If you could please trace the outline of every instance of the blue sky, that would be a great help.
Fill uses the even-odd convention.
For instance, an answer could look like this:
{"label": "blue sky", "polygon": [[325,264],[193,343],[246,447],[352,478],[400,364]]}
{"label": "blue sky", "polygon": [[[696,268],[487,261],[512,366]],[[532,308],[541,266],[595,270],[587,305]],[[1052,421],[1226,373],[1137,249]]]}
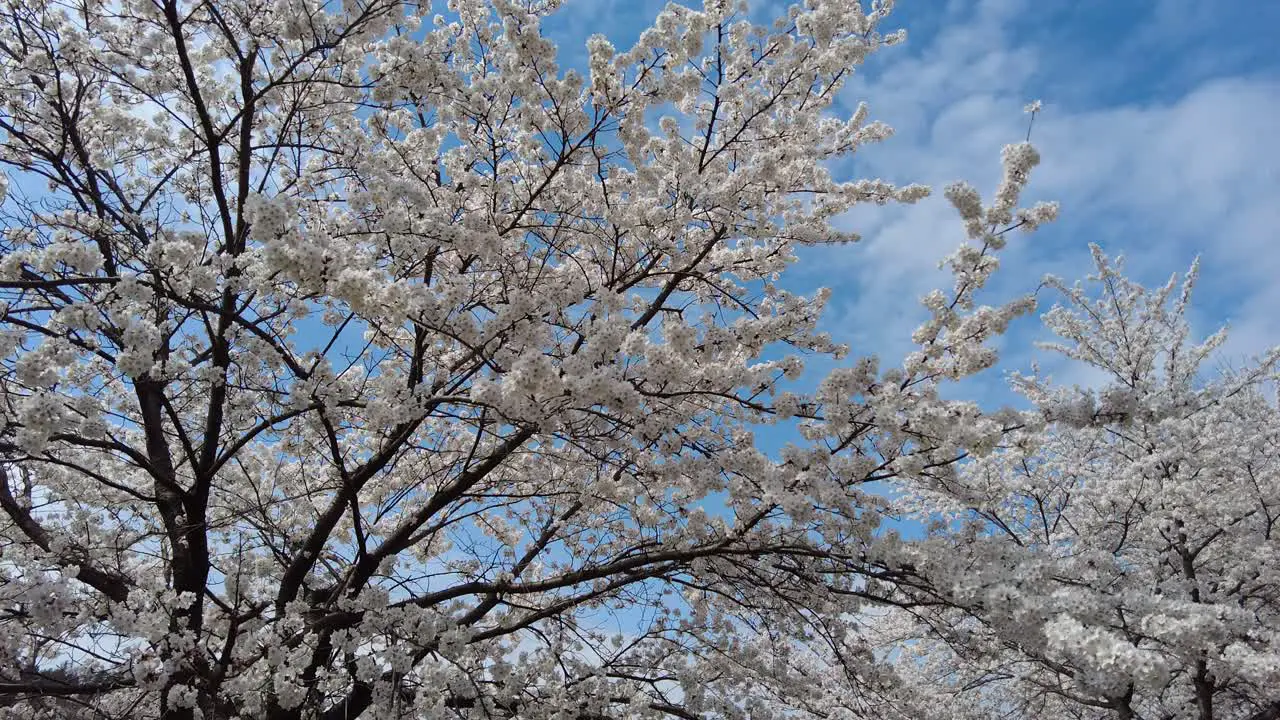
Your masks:
{"label": "blue sky", "polygon": [[[939,190],[950,181],[965,178],[987,193],[998,180],[1000,147],[1025,135],[1024,103],[1039,98],[1045,103],[1032,135],[1044,158],[1025,199],[1060,201],[1061,220],[1033,235],[1014,238],[991,294],[994,299],[1032,290],[1046,272],[1077,279],[1090,270],[1088,242],[1127,256],[1130,275],[1157,284],[1202,256],[1202,278],[1196,300],[1196,329],[1206,334],[1228,320],[1234,330],[1224,355],[1237,361],[1280,341],[1280,52],[1269,47],[1280,24],[1280,3],[1255,0],[899,0],[889,26],[907,28],[908,40],[873,57],[843,92],[842,101],[850,111],[862,100],[898,133],[885,144],[864,149],[841,173],[932,184],[937,196],[911,208],[856,211],[844,220],[866,238],[860,244],[807,252],[790,281],[799,287],[832,286],[836,292],[828,313],[828,329],[863,352],[899,357],[920,314],[915,299],[944,280],[936,262],[964,238]],[[626,48],[664,4],[653,0],[565,0],[561,13],[544,26],[561,45],[564,65],[575,65],[586,37],[597,31]],[[1026,368],[1038,322],[1019,323],[1005,340],[1005,369]],[[1055,372],[1061,380],[1090,382],[1090,375],[1063,366]],[[994,375],[981,384],[994,400],[1002,383]],[[755,0],[752,8],[769,15],[765,2]]]}

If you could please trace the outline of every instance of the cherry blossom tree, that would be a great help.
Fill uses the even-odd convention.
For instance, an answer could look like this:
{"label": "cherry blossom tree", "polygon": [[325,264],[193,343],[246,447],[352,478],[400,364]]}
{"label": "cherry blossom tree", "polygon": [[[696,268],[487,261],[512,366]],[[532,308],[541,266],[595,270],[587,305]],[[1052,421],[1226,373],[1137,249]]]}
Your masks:
{"label": "cherry blossom tree", "polygon": [[901,648],[901,666],[932,690],[930,704],[944,717],[1275,719],[1280,716],[1280,414],[1276,391],[1278,350],[1240,368],[1215,369],[1212,358],[1226,337],[1225,330],[1193,342],[1187,309],[1197,269],[1156,289],[1141,288],[1095,246],[1096,273],[1087,286],[1048,282],[1065,300],[1043,318],[1059,339],[1046,347],[1103,378],[1094,389],[1063,385],[1041,375],[1013,376],[1013,384],[1042,419],[1009,435],[1000,451],[966,464],[959,476],[921,485],[909,502],[920,516],[949,515],[928,542],[902,547],[899,554],[912,557],[943,601],[888,620],[879,628],[884,646]]}
{"label": "cherry blossom tree", "polygon": [[[939,398],[938,386],[993,364],[988,340],[1033,303],[975,304],[1011,228],[1031,229],[1054,216],[1052,204],[1020,211],[1017,199],[1038,156],[1025,143],[1006,150],[1004,179],[988,206],[963,184],[948,191],[971,237],[946,262],[956,284],[928,296],[916,351],[897,363],[850,356],[817,326],[828,292],[798,296],[779,284],[798,246],[856,241],[832,221],[858,204],[916,201],[927,189],[832,176],[832,163],[891,133],[833,99],[866,55],[903,37],[878,30],[891,3],[812,0],[759,27],[739,4],[709,0],[702,9],[670,5],[628,51],[592,37],[586,74],[562,69],[539,24],[555,2],[451,0],[445,9],[391,0],[7,0],[0,25],[0,162],[6,170],[0,273],[0,701],[15,718],[633,718],[906,717],[909,697],[864,634],[865,602],[894,601],[921,578],[909,567],[872,558],[884,498],[866,486],[896,478],[949,476],[969,453],[990,450],[1022,419]],[[773,456],[756,446],[754,433],[799,424],[803,440]],[[838,368],[805,392],[783,389],[817,356]]]}

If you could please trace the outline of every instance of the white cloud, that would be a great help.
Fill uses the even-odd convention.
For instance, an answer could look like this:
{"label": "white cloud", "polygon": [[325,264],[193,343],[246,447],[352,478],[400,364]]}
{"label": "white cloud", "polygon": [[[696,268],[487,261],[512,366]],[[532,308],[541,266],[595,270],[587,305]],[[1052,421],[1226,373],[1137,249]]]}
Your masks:
{"label": "white cloud", "polygon": [[1129,258],[1130,271],[1149,282],[1160,282],[1172,272],[1182,272],[1196,253],[1202,256],[1203,277],[1196,302],[1203,330],[1208,331],[1230,318],[1238,321],[1228,354],[1253,353],[1280,339],[1280,321],[1273,317],[1280,297],[1274,281],[1280,271],[1277,229],[1280,225],[1280,143],[1269,126],[1280,109],[1280,83],[1253,79],[1230,78],[1209,81],[1172,104],[1117,107],[1047,119],[1038,138],[1046,158],[1039,188],[1062,200],[1066,219],[1057,241],[1071,252],[1091,240],[1102,241],[1111,253],[1122,252]]}
{"label": "white cloud", "polygon": [[[1184,271],[1196,253],[1203,257],[1197,309],[1205,333],[1231,318],[1235,334],[1225,353],[1236,358],[1280,341],[1280,285],[1280,236],[1280,142],[1272,128],[1280,109],[1280,82],[1258,77],[1223,77],[1205,81],[1178,98],[1077,109],[1053,103],[1052,85],[1079,83],[1072,67],[1046,66],[1046,51],[1018,44],[1013,29],[1033,7],[1017,0],[990,0],[975,4],[952,4],[934,41],[924,46],[890,49],[847,92],[851,105],[866,97],[875,116],[898,128],[900,136],[866,151],[846,168],[852,174],[943,184],[962,177],[989,191],[998,176],[999,147],[1022,138],[1027,118],[1019,112],[1026,101],[1043,96],[1046,112],[1037,119],[1033,138],[1045,157],[1025,200],[1056,199],[1062,203],[1063,221],[1033,237],[1015,239],[1006,255],[996,294],[1007,296],[1034,289],[1045,271],[1075,279],[1089,270],[1088,242],[1101,242],[1110,254],[1125,253],[1131,271],[1145,282],[1162,282],[1170,273]],[[937,196],[914,208],[854,212],[846,220],[867,238],[861,246],[820,250],[818,261],[801,265],[837,290],[832,330],[855,342],[855,350],[879,350],[892,357],[905,346],[919,295],[946,279],[936,270],[936,261],[964,238],[946,202]],[[1176,38],[1179,34],[1161,26],[1157,35]]]}

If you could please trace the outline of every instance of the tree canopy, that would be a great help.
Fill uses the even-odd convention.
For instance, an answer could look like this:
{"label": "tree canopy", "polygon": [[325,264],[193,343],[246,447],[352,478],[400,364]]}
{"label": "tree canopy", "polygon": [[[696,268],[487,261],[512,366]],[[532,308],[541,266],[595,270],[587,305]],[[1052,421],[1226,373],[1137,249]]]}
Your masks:
{"label": "tree canopy", "polygon": [[[17,718],[205,718],[837,719],[957,716],[1276,718],[1277,472],[1273,356],[1207,384],[1196,373],[1214,346],[1190,344],[1183,308],[1126,282],[1100,260],[1105,303],[1063,286],[1070,305],[1047,316],[1067,355],[1109,371],[1115,388],[1097,396],[1060,389],[1039,375],[1017,380],[1034,408],[998,411],[943,396],[942,387],[996,364],[991,340],[1036,304],[1031,295],[988,306],[977,298],[1010,235],[1054,219],[1057,205],[1019,203],[1038,154],[1028,142],[1005,148],[1002,180],[988,201],[963,182],[945,190],[968,239],[943,261],[955,282],[926,296],[913,351],[899,359],[850,354],[819,322],[831,291],[797,295],[783,281],[799,247],[857,241],[837,220],[858,204],[914,203],[928,188],[839,176],[832,163],[892,134],[861,105],[850,117],[835,98],[862,60],[903,35],[879,29],[892,3],[810,0],[759,26],[739,2],[667,7],[629,50],[592,37],[585,73],[563,68],[539,25],[554,1],[452,0],[443,8],[391,0],[39,0],[5,5],[0,26],[0,163],[6,170],[0,225],[0,705]],[[882,521],[910,512],[937,526],[919,540],[883,532]],[[798,439],[767,453],[756,436],[787,427]]]}

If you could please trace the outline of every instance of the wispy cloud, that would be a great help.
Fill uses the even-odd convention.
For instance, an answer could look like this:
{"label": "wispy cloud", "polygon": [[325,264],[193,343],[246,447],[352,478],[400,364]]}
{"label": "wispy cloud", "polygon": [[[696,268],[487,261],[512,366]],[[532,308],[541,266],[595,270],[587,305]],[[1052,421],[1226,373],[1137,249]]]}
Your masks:
{"label": "wispy cloud", "polygon": [[[1280,340],[1280,289],[1273,279],[1280,273],[1280,141],[1272,130],[1280,105],[1280,75],[1263,62],[1240,65],[1250,43],[1237,43],[1217,58],[1205,19],[1199,12],[1179,13],[1180,2],[1152,3],[1148,14],[1114,19],[1130,23],[1134,36],[1116,44],[1115,55],[1136,63],[1141,48],[1154,58],[1171,54],[1170,43],[1183,45],[1184,65],[1191,62],[1203,75],[1191,84],[1159,77],[1159,68],[1127,66],[1115,70],[1131,84],[1127,93],[1117,93],[1112,79],[1101,80],[1096,98],[1085,92],[1098,63],[1083,67],[1067,62],[1075,53],[1042,42],[1056,33],[1036,26],[1037,18],[1054,19],[1053,3],[1037,5],[1019,0],[951,2],[904,48],[889,49],[846,90],[850,104],[864,98],[872,103],[873,115],[898,128],[897,138],[867,151],[848,166],[847,172],[942,185],[963,177],[986,189],[995,186],[1000,146],[1021,139],[1027,118],[1019,112],[1026,101],[1044,95],[1046,112],[1037,120],[1033,138],[1045,157],[1027,196],[1061,201],[1064,219],[1032,237],[1013,241],[993,295],[1006,296],[1034,289],[1045,272],[1077,278],[1089,269],[1087,242],[1099,242],[1111,253],[1128,255],[1130,271],[1145,281],[1158,282],[1186,269],[1195,255],[1204,256],[1197,322],[1206,333],[1230,319],[1235,333],[1225,352],[1230,358],[1251,354]],[[833,329],[862,347],[895,353],[905,347],[917,296],[945,280],[936,269],[937,259],[962,240],[961,230],[944,200],[937,196],[914,208],[852,212],[846,221],[868,238],[862,247],[821,250],[806,268],[808,282],[838,287]],[[1035,324],[1023,323],[1008,346],[1026,348]],[[1056,35],[1071,37],[1079,28],[1058,28]],[[1239,70],[1239,74],[1213,75],[1213,68]],[[1067,89],[1061,101],[1051,95],[1054,87]],[[1025,365],[1030,352],[1009,359]]]}

